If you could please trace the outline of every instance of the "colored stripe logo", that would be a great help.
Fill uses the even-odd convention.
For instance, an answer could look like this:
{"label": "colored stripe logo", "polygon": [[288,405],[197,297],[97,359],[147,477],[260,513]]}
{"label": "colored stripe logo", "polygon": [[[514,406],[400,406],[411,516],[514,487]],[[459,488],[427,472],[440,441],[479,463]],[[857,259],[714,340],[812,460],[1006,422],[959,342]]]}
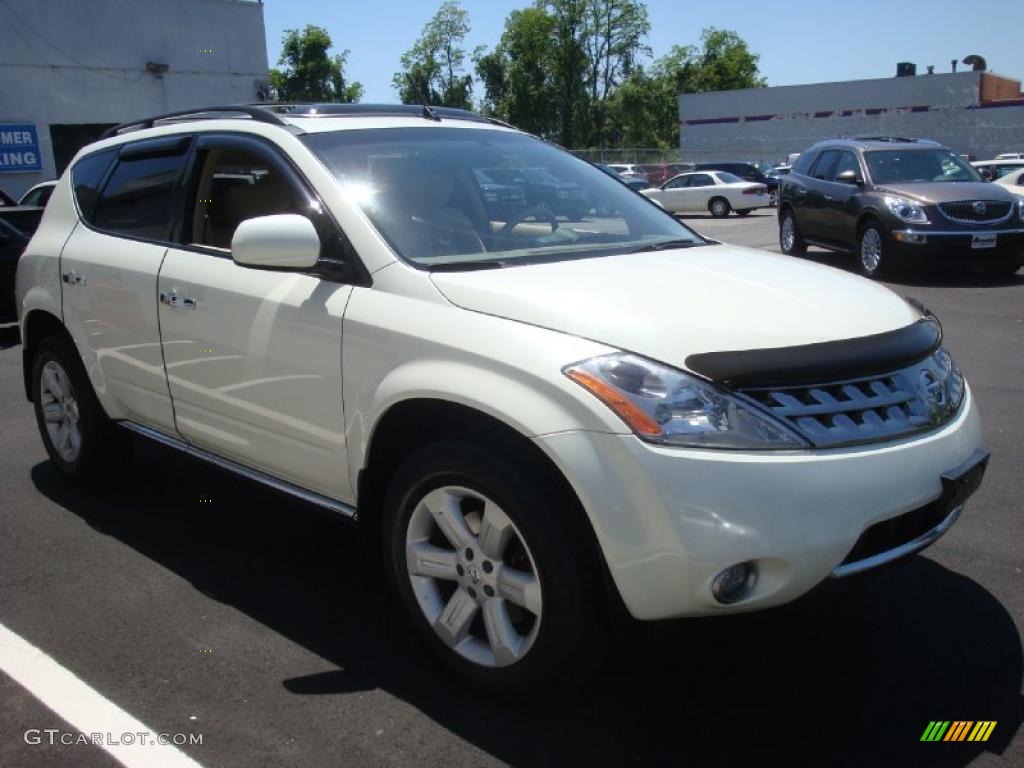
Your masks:
{"label": "colored stripe logo", "polygon": [[964,741],[983,742],[988,740],[998,721],[930,721],[919,741]]}

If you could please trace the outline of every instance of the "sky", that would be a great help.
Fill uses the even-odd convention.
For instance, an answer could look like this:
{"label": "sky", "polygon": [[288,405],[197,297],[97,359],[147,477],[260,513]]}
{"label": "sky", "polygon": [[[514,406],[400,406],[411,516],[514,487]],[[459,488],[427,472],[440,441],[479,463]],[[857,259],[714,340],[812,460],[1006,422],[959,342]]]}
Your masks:
{"label": "sky", "polygon": [[[673,46],[698,43],[703,27],[714,26],[736,30],[761,57],[760,67],[770,86],[894,76],[897,61],[914,61],[923,75],[927,64],[934,64],[936,73],[950,72],[950,61],[974,53],[986,57],[990,70],[1019,79],[1024,78],[1024,0],[858,0],[854,3],[837,0],[798,0],[713,2],[690,0],[647,0],[651,28],[649,43],[656,57],[665,53]],[[264,0],[269,60],[274,67],[280,55],[280,43],[284,30],[312,24],[327,28],[337,50],[350,49],[347,78],[364,83],[364,102],[388,103],[398,101],[391,80],[400,67],[400,56],[419,36],[424,25],[441,4],[441,0]],[[500,37],[508,11],[533,4],[528,0],[461,0],[473,26],[465,47],[470,51],[480,44],[491,48]]]}

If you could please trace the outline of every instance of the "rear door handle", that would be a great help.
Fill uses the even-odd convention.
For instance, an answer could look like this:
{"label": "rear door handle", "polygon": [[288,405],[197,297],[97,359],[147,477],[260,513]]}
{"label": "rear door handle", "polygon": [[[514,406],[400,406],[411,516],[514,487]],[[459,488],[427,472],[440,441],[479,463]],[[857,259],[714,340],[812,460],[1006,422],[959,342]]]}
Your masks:
{"label": "rear door handle", "polygon": [[177,309],[195,310],[197,307],[197,301],[192,298],[178,296],[173,290],[169,292],[161,292],[159,296],[160,302],[172,308]]}
{"label": "rear door handle", "polygon": [[86,285],[86,280],[85,276],[78,273],[74,270],[71,270],[62,274],[62,281],[70,285]]}

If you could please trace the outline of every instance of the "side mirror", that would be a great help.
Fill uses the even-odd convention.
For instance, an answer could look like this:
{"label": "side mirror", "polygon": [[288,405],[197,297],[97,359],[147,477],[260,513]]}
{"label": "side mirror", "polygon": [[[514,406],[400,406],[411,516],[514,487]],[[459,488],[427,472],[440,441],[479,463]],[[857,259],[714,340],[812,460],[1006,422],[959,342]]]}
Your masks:
{"label": "side mirror", "polygon": [[295,269],[308,269],[316,265],[321,251],[320,239],[311,221],[306,217],[295,214],[280,214],[247,219],[237,226],[231,242],[232,260],[243,266]]}
{"label": "side mirror", "polygon": [[846,170],[838,174],[835,180],[840,183],[851,184],[860,186],[864,183],[855,170]]}

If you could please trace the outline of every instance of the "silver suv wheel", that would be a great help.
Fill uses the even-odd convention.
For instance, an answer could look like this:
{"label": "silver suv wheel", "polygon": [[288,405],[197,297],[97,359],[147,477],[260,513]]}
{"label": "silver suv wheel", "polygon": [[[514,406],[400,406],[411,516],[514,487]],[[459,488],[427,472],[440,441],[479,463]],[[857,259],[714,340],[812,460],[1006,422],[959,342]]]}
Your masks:
{"label": "silver suv wheel", "polygon": [[430,492],[417,502],[410,517],[405,537],[408,576],[419,607],[432,627],[445,644],[465,659],[485,667],[506,667],[526,657],[537,638],[542,618],[542,590],[534,557],[514,524],[497,504],[479,492],[456,486],[444,486]]}
{"label": "silver suv wheel", "polygon": [[865,274],[873,274],[878,271],[882,258],[882,244],[881,237],[877,229],[873,227],[869,227],[864,230],[861,238],[860,253],[860,259],[863,270]]}
{"label": "silver suv wheel", "polygon": [[61,458],[68,463],[76,462],[81,448],[81,432],[79,408],[70,379],[61,364],[51,359],[42,368],[40,378],[40,391],[42,412],[48,438],[51,444]]}

